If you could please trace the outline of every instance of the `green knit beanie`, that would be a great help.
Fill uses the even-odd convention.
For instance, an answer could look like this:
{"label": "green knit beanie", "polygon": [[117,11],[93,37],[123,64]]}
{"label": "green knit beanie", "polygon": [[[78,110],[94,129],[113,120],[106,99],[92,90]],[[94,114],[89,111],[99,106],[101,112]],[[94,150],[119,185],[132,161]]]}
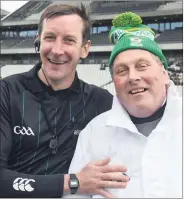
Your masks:
{"label": "green knit beanie", "polygon": [[114,43],[115,45],[111,53],[109,61],[109,65],[112,66],[113,63],[115,58],[119,53],[129,49],[142,49],[150,52],[158,57],[161,61],[167,70],[168,66],[168,65],[165,57],[162,52],[161,48],[158,45],[154,40],[154,37],[155,33],[147,26],[142,24],[142,20],[141,17],[131,12],[125,12],[115,17],[112,22],[113,25],[109,34],[109,38],[110,42]]}

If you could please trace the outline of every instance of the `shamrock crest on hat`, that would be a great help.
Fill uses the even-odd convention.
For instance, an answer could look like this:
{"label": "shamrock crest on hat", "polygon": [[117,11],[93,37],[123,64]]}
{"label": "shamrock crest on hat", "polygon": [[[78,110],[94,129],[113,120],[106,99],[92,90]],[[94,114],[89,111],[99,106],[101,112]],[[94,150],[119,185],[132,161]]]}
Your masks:
{"label": "shamrock crest on hat", "polygon": [[155,33],[147,26],[142,24],[142,20],[141,17],[134,13],[130,12],[127,12],[120,14],[115,17],[112,22],[113,25],[109,34],[109,38],[110,42],[116,44],[123,36],[128,34],[130,35],[147,37],[151,39],[152,40],[154,40],[154,37]]}

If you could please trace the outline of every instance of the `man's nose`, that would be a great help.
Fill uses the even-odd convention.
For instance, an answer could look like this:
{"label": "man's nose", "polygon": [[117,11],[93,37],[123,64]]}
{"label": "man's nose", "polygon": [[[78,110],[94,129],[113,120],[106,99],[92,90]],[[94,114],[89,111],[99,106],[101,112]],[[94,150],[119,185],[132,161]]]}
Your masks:
{"label": "man's nose", "polygon": [[52,50],[52,51],[55,55],[59,55],[64,54],[64,44],[60,41],[57,40],[53,45]]}
{"label": "man's nose", "polygon": [[129,82],[132,83],[133,83],[140,80],[140,76],[139,72],[134,69],[130,69],[132,70],[129,70]]}

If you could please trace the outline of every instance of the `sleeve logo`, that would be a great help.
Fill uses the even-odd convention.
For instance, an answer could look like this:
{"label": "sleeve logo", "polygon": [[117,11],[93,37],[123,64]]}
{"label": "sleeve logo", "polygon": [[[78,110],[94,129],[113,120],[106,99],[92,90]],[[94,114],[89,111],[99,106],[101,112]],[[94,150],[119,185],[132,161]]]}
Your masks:
{"label": "sleeve logo", "polygon": [[35,181],[34,179],[20,178],[16,178],[13,183],[13,188],[18,191],[24,191],[31,192],[35,189],[32,187],[32,185]]}

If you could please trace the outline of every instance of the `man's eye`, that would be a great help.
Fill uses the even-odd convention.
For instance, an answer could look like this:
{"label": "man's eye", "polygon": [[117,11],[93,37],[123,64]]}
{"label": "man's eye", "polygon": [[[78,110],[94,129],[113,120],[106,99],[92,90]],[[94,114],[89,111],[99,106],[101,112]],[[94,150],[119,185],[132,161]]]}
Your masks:
{"label": "man's eye", "polygon": [[75,43],[75,40],[73,39],[66,39],[65,41],[68,43]]}
{"label": "man's eye", "polygon": [[119,74],[125,74],[127,70],[125,69],[121,69],[116,72]]}
{"label": "man's eye", "polygon": [[142,64],[138,66],[138,68],[142,69],[146,69],[144,68],[148,67],[148,64]]}
{"label": "man's eye", "polygon": [[53,40],[54,38],[54,36],[45,36],[44,39],[49,40]]}

